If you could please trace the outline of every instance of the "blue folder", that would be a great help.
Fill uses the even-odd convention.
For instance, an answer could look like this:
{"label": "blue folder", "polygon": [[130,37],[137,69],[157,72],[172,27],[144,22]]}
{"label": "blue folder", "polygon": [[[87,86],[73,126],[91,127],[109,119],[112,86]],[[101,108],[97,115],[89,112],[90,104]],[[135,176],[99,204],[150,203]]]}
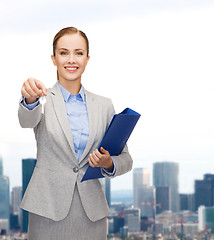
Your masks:
{"label": "blue folder", "polygon": [[[141,115],[133,110],[129,108],[127,108],[118,114],[115,114],[112,119],[111,123],[110,123],[106,132],[98,148],[98,150],[102,147],[107,150],[108,150],[111,156],[116,156],[120,154],[125,146],[125,145],[135,126]],[[86,180],[100,178],[104,177],[101,172],[101,171],[100,167],[95,167],[93,168],[89,165],[81,181],[82,182]]]}

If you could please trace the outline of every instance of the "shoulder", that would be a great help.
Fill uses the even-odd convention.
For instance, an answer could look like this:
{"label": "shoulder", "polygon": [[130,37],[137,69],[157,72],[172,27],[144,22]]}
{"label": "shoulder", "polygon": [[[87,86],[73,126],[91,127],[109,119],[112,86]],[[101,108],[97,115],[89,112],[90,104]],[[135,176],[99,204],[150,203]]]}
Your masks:
{"label": "shoulder", "polygon": [[99,110],[102,114],[102,115],[107,117],[109,123],[114,113],[115,115],[115,110],[111,99],[100,95],[95,94],[86,90],[85,89],[86,99],[91,99],[91,101],[94,101],[99,106]]}
{"label": "shoulder", "polygon": [[111,105],[113,105],[112,102],[112,100],[110,98],[96,94],[89,91],[85,90],[86,97],[88,97],[96,101],[99,101],[99,103]]}

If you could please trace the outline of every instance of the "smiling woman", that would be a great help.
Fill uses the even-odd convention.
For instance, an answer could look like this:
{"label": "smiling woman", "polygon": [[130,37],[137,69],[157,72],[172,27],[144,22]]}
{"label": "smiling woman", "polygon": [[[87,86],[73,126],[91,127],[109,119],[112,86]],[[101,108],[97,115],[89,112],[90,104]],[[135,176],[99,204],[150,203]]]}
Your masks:
{"label": "smiling woman", "polygon": [[[34,128],[37,145],[37,163],[31,179],[22,201],[21,207],[29,212],[28,240],[56,240],[60,239],[67,240],[83,240],[87,239],[102,240],[107,239],[107,225],[108,207],[99,179],[80,182],[89,164],[93,167],[100,167],[104,177],[111,178],[124,174],[131,170],[133,162],[126,145],[119,156],[110,156],[109,152],[103,148],[97,149],[111,119],[114,114],[114,108],[110,99],[96,95],[85,90],[81,83],[82,75],[89,60],[89,46],[87,36],[81,31],[73,27],[63,29],[56,34],[53,43],[53,55],[51,56],[53,63],[57,68],[57,83],[48,91],[41,81],[31,78],[24,82],[21,91],[23,97],[20,102],[19,111],[19,120],[22,127]],[[43,112],[39,99],[42,95],[46,95],[46,104]]]}
{"label": "smiling woman", "polygon": [[70,81],[76,82],[78,87],[81,81],[81,77],[89,60],[88,49],[89,49],[88,44],[89,46],[87,37],[82,37],[86,35],[81,34],[77,34],[72,28],[70,31],[64,29],[57,35],[65,34],[61,37],[55,37],[53,44],[53,51],[52,60],[55,66],[57,66],[57,76],[63,86],[70,91],[74,94],[77,94],[79,91]]}
{"label": "smiling woman", "polygon": [[[85,60],[84,68],[82,72],[84,71],[87,63],[89,59],[89,42],[87,36],[80,30],[75,29],[77,28],[71,27],[69,28],[65,28],[59,31],[54,38],[53,43],[53,53],[52,58],[54,65],[58,67],[57,62],[59,62],[55,60],[61,60],[62,64],[69,59],[67,57],[84,56],[84,58],[79,58],[79,60]],[[74,72],[80,67],[74,66],[64,66],[68,71],[72,71]],[[64,56],[64,58],[60,58],[58,59],[57,56],[61,56],[59,55]],[[57,70],[57,78],[59,81],[59,73]],[[76,48],[75,50],[75,46],[82,47],[80,48]],[[72,33],[72,41],[71,38],[70,39]],[[69,40],[71,40],[72,44],[71,43]],[[69,48],[72,46],[72,49]],[[61,47],[61,45],[63,46],[65,47]]]}

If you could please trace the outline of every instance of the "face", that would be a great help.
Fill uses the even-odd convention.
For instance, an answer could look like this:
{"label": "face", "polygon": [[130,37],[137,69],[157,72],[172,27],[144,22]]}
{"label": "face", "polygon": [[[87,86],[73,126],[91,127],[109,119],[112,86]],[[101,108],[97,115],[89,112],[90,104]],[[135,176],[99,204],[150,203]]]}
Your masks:
{"label": "face", "polygon": [[76,81],[80,83],[81,83],[81,76],[84,71],[89,59],[89,56],[87,56],[87,48],[85,39],[80,35],[75,33],[73,34],[69,34],[65,35],[58,39],[58,40],[55,51],[55,56],[51,56],[54,64],[57,68],[59,77],[59,80],[62,85],[67,84],[71,81]]}

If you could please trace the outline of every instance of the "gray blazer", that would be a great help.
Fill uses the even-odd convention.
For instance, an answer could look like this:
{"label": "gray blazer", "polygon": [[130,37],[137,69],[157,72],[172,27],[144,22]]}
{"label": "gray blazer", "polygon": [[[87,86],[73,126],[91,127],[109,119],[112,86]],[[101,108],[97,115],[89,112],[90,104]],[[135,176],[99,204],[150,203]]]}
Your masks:
{"label": "gray blazer", "polygon": [[[44,115],[40,104],[32,110],[28,110],[20,101],[18,115],[21,127],[26,128],[33,128],[37,144],[37,163],[31,179],[22,201],[21,208],[41,216],[57,221],[64,219],[68,214],[72,201],[75,186],[77,186],[82,204],[88,218],[92,221],[96,221],[108,215],[108,206],[99,179],[80,182],[88,166],[88,158],[90,153],[98,147],[103,136],[114,113],[114,108],[110,99],[105,98],[91,93],[85,90],[87,107],[89,120],[89,138],[85,149],[79,162],[77,161],[74,148],[72,134],[67,117],[65,105],[63,97],[57,82],[52,89],[48,89]],[[111,178],[121,175],[131,170],[133,161],[128,152],[127,145],[119,156],[114,156],[116,168],[116,173]],[[105,177],[110,177],[106,173],[102,172]]]}

